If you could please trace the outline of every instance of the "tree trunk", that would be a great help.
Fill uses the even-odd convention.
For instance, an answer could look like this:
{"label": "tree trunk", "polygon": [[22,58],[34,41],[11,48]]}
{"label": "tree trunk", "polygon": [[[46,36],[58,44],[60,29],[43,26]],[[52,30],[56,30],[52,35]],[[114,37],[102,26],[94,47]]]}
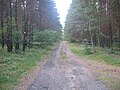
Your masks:
{"label": "tree trunk", "polygon": [[107,2],[107,12],[108,16],[107,14],[109,21],[108,19],[108,23],[109,29],[108,27],[109,31],[109,39],[110,37],[109,42],[109,47],[110,49],[113,44],[113,36],[111,24],[111,15],[110,8],[111,10],[110,0],[107,0],[106,4]]}
{"label": "tree trunk", "polygon": [[11,0],[8,0],[10,1],[6,1],[8,2],[7,5],[7,50],[8,52],[12,52],[13,47],[12,42],[12,13]]}
{"label": "tree trunk", "polygon": [[16,31],[15,35],[16,33],[15,42],[15,50],[19,50],[19,41],[20,43],[19,38],[18,25],[18,19],[17,21],[18,17],[18,0],[16,0],[15,9],[15,19],[16,27]]}
{"label": "tree trunk", "polygon": [[4,42],[5,42],[4,38],[4,34],[3,27],[4,27],[3,22],[4,24],[3,15],[4,15],[3,12],[3,1],[1,0],[0,5],[1,3],[1,8],[0,6],[1,10],[1,34],[2,32],[1,39],[2,47],[4,50]]}
{"label": "tree trunk", "polygon": [[24,22],[23,29],[23,49],[21,50],[25,51],[27,44],[27,40],[28,28],[28,19],[26,15],[28,15],[27,8],[27,3],[26,1],[26,6],[24,0],[22,0],[23,4],[24,11],[23,12],[23,18]]}

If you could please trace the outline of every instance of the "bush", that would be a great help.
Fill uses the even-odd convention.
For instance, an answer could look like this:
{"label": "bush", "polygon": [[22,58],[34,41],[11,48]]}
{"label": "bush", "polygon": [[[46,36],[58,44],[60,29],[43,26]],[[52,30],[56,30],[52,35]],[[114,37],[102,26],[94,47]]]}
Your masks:
{"label": "bush", "polygon": [[34,34],[34,38],[33,42],[34,40],[33,44],[32,42],[33,46],[38,47],[45,48],[45,47],[53,45],[53,43],[59,40],[59,36],[57,32],[58,31],[46,30],[44,31],[42,31],[38,33],[38,32]]}
{"label": "bush", "polygon": [[87,54],[93,54],[94,52],[92,46],[88,44],[85,44],[85,48],[84,51],[85,49],[85,54],[89,55]]}
{"label": "bush", "polygon": [[84,52],[85,50],[85,54],[90,55],[88,54],[93,54],[95,51],[94,52],[93,47],[89,40],[85,39],[84,38],[83,43],[85,47]]}

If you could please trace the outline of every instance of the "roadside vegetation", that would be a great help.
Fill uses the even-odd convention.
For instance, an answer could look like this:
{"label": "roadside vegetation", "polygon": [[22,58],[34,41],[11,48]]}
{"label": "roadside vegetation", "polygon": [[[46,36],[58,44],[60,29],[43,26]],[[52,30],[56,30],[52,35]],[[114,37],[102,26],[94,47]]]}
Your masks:
{"label": "roadside vegetation", "polygon": [[[116,51],[112,51],[109,49],[105,49],[98,47],[94,47],[93,49],[88,47],[86,49],[86,46],[82,44],[74,43],[68,43],[70,48],[71,48],[72,52],[81,57],[82,58],[89,60],[97,60],[95,61],[106,63],[111,65],[120,66],[120,52]],[[113,52],[115,53],[112,53]]]}
{"label": "roadside vegetation", "polygon": [[17,83],[18,80],[29,72],[29,70],[31,70],[37,63],[39,61],[45,56],[45,53],[46,55],[49,50],[50,52],[50,49],[30,49],[25,51],[27,52],[20,52],[19,54],[13,53],[9,53],[4,50],[0,49],[0,56],[1,54],[0,59],[0,86],[1,90],[11,90],[13,87],[15,83]]}
{"label": "roadside vegetation", "polygon": [[64,60],[68,59],[67,58],[66,52],[62,51],[61,52],[61,58]]}

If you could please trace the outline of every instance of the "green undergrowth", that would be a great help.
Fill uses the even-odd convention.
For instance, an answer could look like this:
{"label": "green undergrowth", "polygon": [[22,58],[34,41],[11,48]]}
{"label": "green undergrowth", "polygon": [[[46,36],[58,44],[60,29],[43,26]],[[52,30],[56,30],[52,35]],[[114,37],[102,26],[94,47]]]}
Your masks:
{"label": "green undergrowth", "polygon": [[13,52],[14,53],[9,53],[2,49],[0,49],[0,90],[12,90],[14,86],[18,81],[20,79],[23,77],[27,74],[28,74],[31,69],[36,66],[39,61],[47,54],[50,53],[50,52],[53,48],[53,46],[49,46],[51,47],[48,47],[44,49],[37,48],[35,49],[36,48],[29,49],[24,52],[22,52],[22,51],[17,54]]}
{"label": "green undergrowth", "polygon": [[61,58],[65,60],[67,59],[67,57],[66,52],[61,51]]}
{"label": "green undergrowth", "polygon": [[111,54],[108,52],[109,50],[98,47],[95,47],[94,50],[95,52],[90,54],[86,54],[85,46],[83,45],[82,45],[75,43],[68,43],[70,48],[72,51],[74,53],[79,56],[81,56],[81,58],[89,60],[96,60],[96,61],[105,63],[117,66],[120,66],[120,58],[116,56],[118,55],[119,55],[120,52],[117,52],[117,55],[115,54]]}

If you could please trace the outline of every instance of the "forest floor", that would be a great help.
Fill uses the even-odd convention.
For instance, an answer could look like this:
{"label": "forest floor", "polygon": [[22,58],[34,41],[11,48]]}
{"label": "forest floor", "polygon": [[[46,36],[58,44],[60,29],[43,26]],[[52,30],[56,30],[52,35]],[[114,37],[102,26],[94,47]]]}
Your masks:
{"label": "forest floor", "polygon": [[[120,68],[100,63],[94,61],[84,60],[77,56],[72,53],[68,46],[66,42],[63,41],[55,48],[50,56],[43,62],[38,63],[38,65],[35,70],[31,71],[31,73],[22,79],[19,84],[15,87],[15,90],[110,90],[112,89],[107,81],[111,82],[113,78],[119,81],[120,79]],[[118,90],[120,89],[119,87],[115,89],[113,90]]]}

